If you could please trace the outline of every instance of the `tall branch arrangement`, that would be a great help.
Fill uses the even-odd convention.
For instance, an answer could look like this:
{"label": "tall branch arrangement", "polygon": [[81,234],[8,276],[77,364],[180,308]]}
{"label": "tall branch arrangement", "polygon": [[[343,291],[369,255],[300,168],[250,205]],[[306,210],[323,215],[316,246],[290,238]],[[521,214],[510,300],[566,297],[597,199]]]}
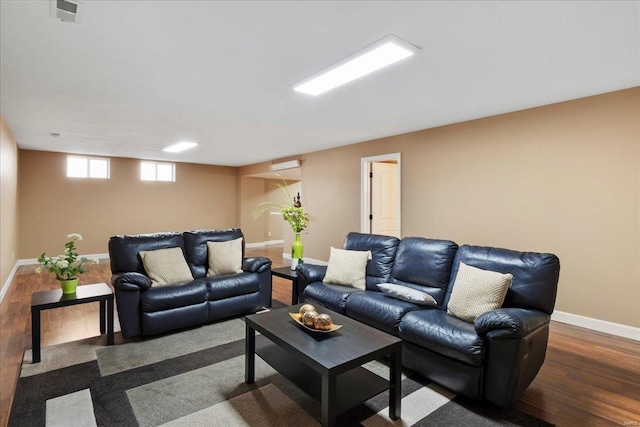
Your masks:
{"label": "tall branch arrangement", "polygon": [[251,218],[254,220],[266,212],[274,209],[278,209],[283,214],[284,220],[288,222],[294,232],[299,233],[307,228],[309,224],[309,217],[301,203],[300,198],[300,194],[298,193],[297,197],[292,197],[289,191],[288,186],[286,184],[276,184],[277,187],[281,192],[287,202],[263,202],[257,205],[256,209],[251,214]]}

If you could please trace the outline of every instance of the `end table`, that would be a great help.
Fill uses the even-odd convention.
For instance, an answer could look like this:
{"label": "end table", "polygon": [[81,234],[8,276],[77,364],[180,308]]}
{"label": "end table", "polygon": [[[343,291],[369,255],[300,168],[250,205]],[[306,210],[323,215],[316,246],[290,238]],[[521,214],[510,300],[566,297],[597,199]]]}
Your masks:
{"label": "end table", "polygon": [[105,283],[99,283],[90,285],[78,286],[76,294],[62,294],[62,289],[58,289],[32,293],[31,304],[32,328],[32,363],[37,363],[41,361],[41,355],[40,338],[41,334],[40,315],[41,311],[49,309],[94,302],[100,302],[100,330],[101,334],[107,333],[107,345],[112,345],[114,341],[114,295],[112,289]]}

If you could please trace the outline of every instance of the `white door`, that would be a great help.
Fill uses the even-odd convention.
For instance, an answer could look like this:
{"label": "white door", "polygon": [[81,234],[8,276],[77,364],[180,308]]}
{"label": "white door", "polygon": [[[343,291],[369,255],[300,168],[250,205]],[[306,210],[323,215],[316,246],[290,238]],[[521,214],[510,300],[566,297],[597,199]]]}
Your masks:
{"label": "white door", "polygon": [[370,217],[371,233],[399,237],[398,222],[399,207],[398,186],[398,164],[394,162],[371,162],[371,184],[370,188],[371,194],[370,204],[371,208]]}

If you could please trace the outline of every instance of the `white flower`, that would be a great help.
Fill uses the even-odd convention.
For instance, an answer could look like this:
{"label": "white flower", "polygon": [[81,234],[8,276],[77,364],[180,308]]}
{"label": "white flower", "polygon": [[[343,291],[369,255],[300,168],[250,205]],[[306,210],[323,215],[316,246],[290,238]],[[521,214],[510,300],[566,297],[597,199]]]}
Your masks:
{"label": "white flower", "polygon": [[64,269],[68,267],[69,265],[69,263],[65,260],[60,260],[56,262],[56,266],[61,269]]}
{"label": "white flower", "polygon": [[37,274],[41,274],[41,267],[37,267],[35,270],[36,275]]}
{"label": "white flower", "polygon": [[82,241],[83,239],[81,235],[77,233],[72,233],[68,235],[67,234],[67,238],[73,241]]}
{"label": "white flower", "polygon": [[91,264],[96,265],[100,263],[99,259],[95,258],[93,258],[89,260]]}

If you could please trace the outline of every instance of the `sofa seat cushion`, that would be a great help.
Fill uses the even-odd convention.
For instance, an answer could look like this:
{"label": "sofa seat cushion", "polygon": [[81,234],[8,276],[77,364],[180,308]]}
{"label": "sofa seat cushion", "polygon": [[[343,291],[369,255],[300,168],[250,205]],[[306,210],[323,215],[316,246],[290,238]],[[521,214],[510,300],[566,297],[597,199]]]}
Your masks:
{"label": "sofa seat cushion", "polygon": [[234,274],[197,279],[206,285],[209,291],[209,300],[214,301],[257,292],[260,290],[260,283],[259,274],[255,273],[240,273]]}
{"label": "sofa seat cushion", "polygon": [[363,291],[353,287],[328,284],[320,282],[316,282],[308,285],[304,290],[304,300],[320,307],[325,307],[338,313],[345,314],[345,304],[350,295],[361,292]]}
{"label": "sofa seat cushion", "polygon": [[171,285],[160,287],[152,287],[141,294],[142,311],[147,313],[167,310],[196,304],[206,302],[208,297],[208,290],[205,283],[198,281],[194,281],[181,284]]}
{"label": "sofa seat cushion", "polygon": [[402,319],[399,326],[399,336],[405,340],[425,348],[431,351],[457,360],[476,367],[482,366],[484,345],[482,338],[477,335],[473,324],[464,321],[448,314],[444,311],[439,309],[427,309],[408,313]]}
{"label": "sofa seat cushion", "polygon": [[346,314],[349,317],[391,334],[398,336],[398,326],[404,315],[412,311],[421,309],[418,305],[390,297],[381,292],[371,291],[365,291],[352,294],[347,299],[345,308]]}

